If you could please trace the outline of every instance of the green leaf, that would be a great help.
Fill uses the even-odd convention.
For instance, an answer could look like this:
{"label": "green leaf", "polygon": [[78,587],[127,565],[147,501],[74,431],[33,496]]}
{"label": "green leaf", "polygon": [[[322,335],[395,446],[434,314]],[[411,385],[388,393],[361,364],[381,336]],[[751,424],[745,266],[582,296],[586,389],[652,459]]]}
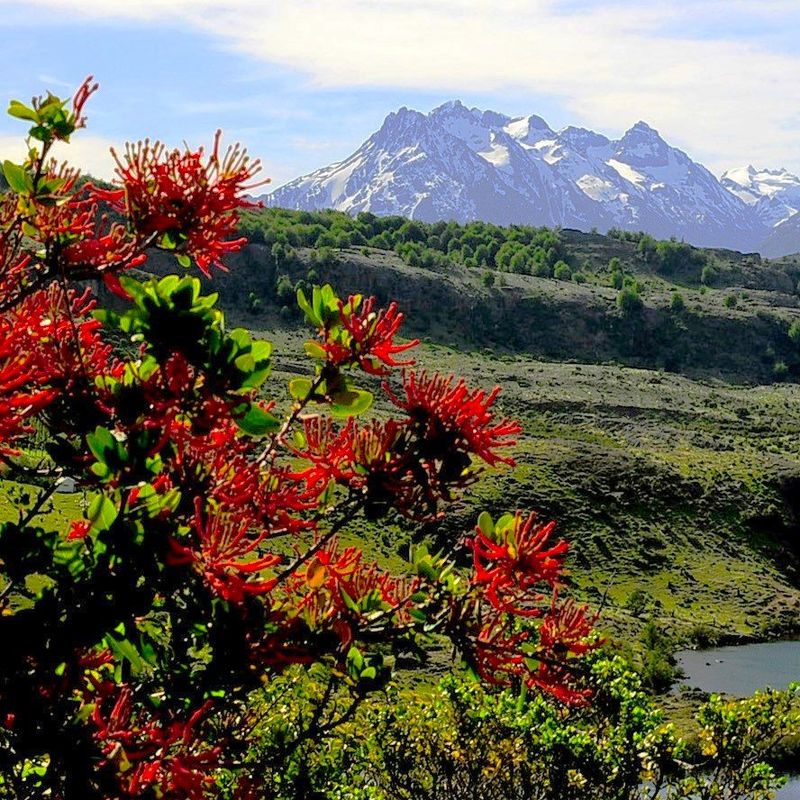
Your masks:
{"label": "green leaf", "polygon": [[508,513],[501,516],[496,522],[494,526],[496,531],[500,532],[504,531],[509,528],[513,527],[515,519],[515,515]]}
{"label": "green leaf", "polygon": [[313,383],[309,378],[294,378],[289,383],[289,392],[292,398],[301,402],[307,401],[311,392]]}
{"label": "green leaf", "polygon": [[494,533],[494,524],[490,515],[486,511],[482,511],[478,518],[478,526],[483,533],[488,537],[492,537]]}
{"label": "green leaf", "polygon": [[236,418],[236,424],[242,431],[252,436],[261,436],[276,431],[280,428],[280,420],[272,414],[256,404],[250,404],[249,408],[243,416]]}
{"label": "green leaf", "polygon": [[136,647],[125,637],[118,639],[111,634],[107,634],[105,638],[105,642],[107,646],[117,658],[124,659],[130,663],[134,674],[139,674],[148,669],[148,665],[142,657]]}
{"label": "green leaf", "polygon": [[36,125],[29,130],[29,135],[33,138],[44,143],[52,141],[53,137],[52,131],[48,126],[42,125]]}
{"label": "green leaf", "polygon": [[7,111],[9,115],[17,118],[36,122],[40,121],[36,113],[33,109],[16,100],[12,100]]}
{"label": "green leaf", "polygon": [[438,573],[429,559],[419,561],[416,565],[417,569],[417,574],[421,577],[425,578],[430,581],[435,582],[438,578]]}
{"label": "green leaf", "polygon": [[312,307],[301,288],[298,288],[297,293],[297,302],[299,307],[303,312],[309,323],[317,327],[322,326],[322,320]]}
{"label": "green leaf", "polygon": [[176,255],[176,260],[180,266],[187,269],[191,267],[191,258],[185,254],[181,253]]}
{"label": "green leaf", "polygon": [[359,614],[360,610],[358,606],[355,602],[340,584],[339,590],[343,600],[347,608],[354,613]]}
{"label": "green leaf", "polygon": [[87,435],[87,443],[91,452],[99,462],[105,464],[107,451],[113,452],[116,448],[116,442],[111,432],[107,429],[97,425],[95,432]]}
{"label": "green leaf", "polygon": [[6,159],[3,163],[3,173],[11,189],[18,194],[29,194],[33,192],[33,181],[31,175],[22,167]]}
{"label": "green leaf", "polygon": [[335,496],[336,484],[336,480],[331,479],[323,491],[318,495],[318,503],[319,507],[324,508],[332,505]]}
{"label": "green leaf", "polygon": [[351,647],[348,652],[346,659],[349,668],[359,674],[364,666],[364,659],[359,649],[355,647]]}
{"label": "green leaf", "polygon": [[160,247],[167,250],[175,250],[179,244],[176,236],[173,232],[168,230],[169,231],[164,232],[160,239],[159,244]]}
{"label": "green leaf", "polygon": [[92,524],[92,529],[98,532],[108,530],[118,516],[118,511],[115,503],[103,493],[97,493],[90,503],[88,511],[88,517]]}
{"label": "green leaf", "polygon": [[139,298],[144,294],[145,288],[141,282],[131,277],[124,275],[120,275],[119,278],[120,283],[127,294],[134,298]]}
{"label": "green leaf", "polygon": [[113,472],[103,463],[97,461],[91,465],[90,469],[92,473],[102,480],[109,478]]}
{"label": "green leaf", "polygon": [[251,343],[251,353],[257,364],[263,363],[269,360],[272,354],[273,348],[272,343],[266,340],[256,340]]}
{"label": "green leaf", "polygon": [[355,416],[368,410],[372,405],[374,398],[371,392],[365,390],[351,389],[349,388],[334,395],[330,407],[330,411],[333,416],[340,417],[346,417]]}
{"label": "green leaf", "polygon": [[325,361],[327,357],[327,354],[324,348],[318,343],[314,341],[307,341],[304,345],[304,349],[307,355],[314,359]]}

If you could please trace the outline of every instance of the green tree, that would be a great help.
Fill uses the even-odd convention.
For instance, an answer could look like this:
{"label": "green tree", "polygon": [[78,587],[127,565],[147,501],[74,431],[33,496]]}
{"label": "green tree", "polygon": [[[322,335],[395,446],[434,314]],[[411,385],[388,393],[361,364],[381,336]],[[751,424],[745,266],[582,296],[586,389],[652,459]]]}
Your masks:
{"label": "green tree", "polygon": [[561,259],[555,263],[553,270],[553,276],[558,280],[570,280],[572,277],[572,271],[569,265]]}
{"label": "green tree", "polygon": [[712,265],[708,264],[703,267],[701,274],[701,283],[705,286],[711,286],[715,282],[717,275],[716,269]]}
{"label": "green tree", "polygon": [[643,309],[643,302],[639,294],[634,287],[623,287],[618,294],[616,300],[616,305],[624,317],[631,317],[640,314]]}

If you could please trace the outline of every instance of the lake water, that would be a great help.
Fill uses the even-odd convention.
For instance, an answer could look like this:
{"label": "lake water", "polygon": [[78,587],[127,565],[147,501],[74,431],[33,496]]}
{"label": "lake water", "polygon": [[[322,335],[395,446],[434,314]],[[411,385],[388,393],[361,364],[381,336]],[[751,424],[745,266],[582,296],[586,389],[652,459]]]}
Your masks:
{"label": "lake water", "polygon": [[800,681],[800,641],[787,641],[716,648],[717,649],[676,652],[677,663],[686,675],[681,684],[708,692],[723,693],[741,697],[750,695],[757,690],[765,688],[784,689],[793,681]]}
{"label": "lake water", "polygon": [[777,793],[776,800],[800,800],[800,777],[794,777]]}
{"label": "lake water", "polygon": [[[676,654],[677,663],[686,675],[681,684],[708,692],[723,693],[743,697],[765,688],[784,689],[792,682],[800,680],[800,640],[725,647],[700,651],[682,651]],[[777,795],[778,800],[800,800],[800,777],[794,777]]]}

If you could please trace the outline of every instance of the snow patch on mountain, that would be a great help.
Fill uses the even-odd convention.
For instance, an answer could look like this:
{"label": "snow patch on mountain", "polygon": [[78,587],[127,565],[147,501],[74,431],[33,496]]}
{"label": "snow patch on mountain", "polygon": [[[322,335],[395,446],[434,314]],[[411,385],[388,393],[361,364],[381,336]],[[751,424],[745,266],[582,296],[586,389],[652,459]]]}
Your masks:
{"label": "snow patch on mountain", "polygon": [[721,182],[724,187],[753,208],[760,219],[769,226],[776,226],[787,220],[800,210],[800,178],[784,169],[775,170],[763,169],[759,170],[750,165],[726,171],[721,178]]}
{"label": "snow patch on mountain", "polygon": [[380,129],[348,158],[284,185],[266,197],[268,204],[308,210],[334,208],[352,213],[400,214],[428,221],[453,219],[462,222],[477,219],[504,224],[558,225],[582,229],[618,227],[647,231],[658,237],[676,236],[699,245],[752,249],[767,236],[772,217],[786,219],[794,201],[800,209],[800,178],[766,171],[759,177],[733,171],[719,180],[679,149],[672,147],[650,126],[640,120],[616,141],[588,129],[571,126],[555,131],[537,114],[513,118],[497,112],[467,107],[455,99],[425,114],[405,108],[388,115]]}

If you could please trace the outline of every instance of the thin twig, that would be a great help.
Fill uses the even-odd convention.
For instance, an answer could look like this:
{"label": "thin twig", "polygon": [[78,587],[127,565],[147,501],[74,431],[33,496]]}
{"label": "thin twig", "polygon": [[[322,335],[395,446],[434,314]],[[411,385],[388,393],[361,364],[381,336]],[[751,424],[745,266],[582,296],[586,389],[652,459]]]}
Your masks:
{"label": "thin twig", "polygon": [[347,522],[351,521],[355,513],[358,509],[358,504],[351,502],[348,510],[346,501],[344,507],[347,511],[351,511],[354,513],[344,513],[320,539],[277,576],[276,585],[279,585],[294,573],[301,566],[310,559],[330,541],[336,533],[338,533]]}

